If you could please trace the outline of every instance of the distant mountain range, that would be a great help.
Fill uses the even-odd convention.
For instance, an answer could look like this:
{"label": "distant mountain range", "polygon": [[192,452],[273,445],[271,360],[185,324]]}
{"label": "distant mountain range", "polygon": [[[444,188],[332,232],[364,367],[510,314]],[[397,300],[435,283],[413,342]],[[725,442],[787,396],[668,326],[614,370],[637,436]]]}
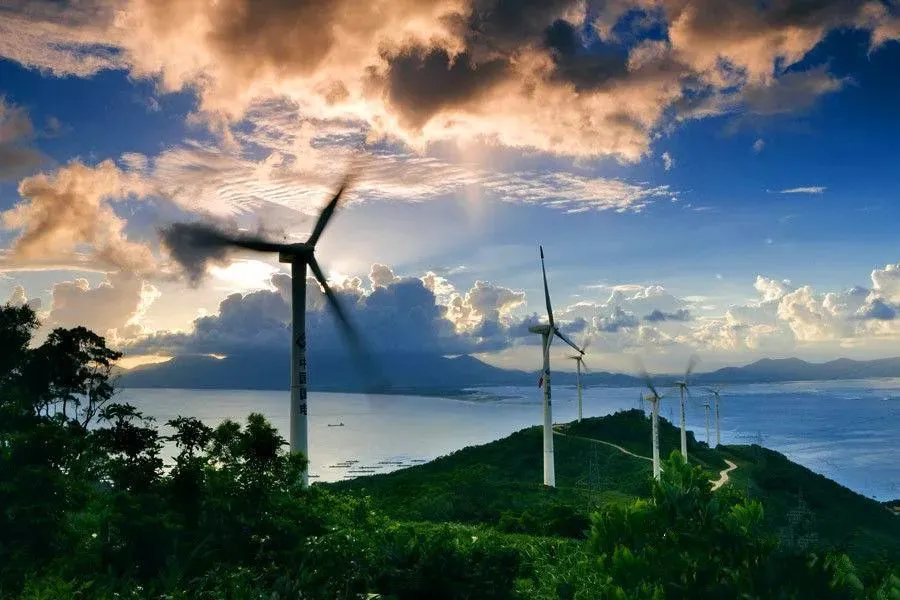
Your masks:
{"label": "distant mountain range", "polygon": [[[220,359],[207,356],[181,356],[160,364],[142,366],[119,374],[119,386],[129,388],[241,389],[284,390],[289,388],[290,360],[286,353],[254,353]],[[504,369],[491,366],[471,356],[445,357],[411,354],[394,356],[383,361],[384,372],[395,391],[446,393],[459,392],[466,388],[485,386],[537,386],[539,373]],[[822,363],[811,363],[795,358],[782,359],[763,359],[742,367],[727,367],[712,372],[696,374],[693,378],[694,384],[747,383],[762,383],[896,377],[900,377],[900,357],[865,361],[840,359]],[[310,389],[320,391],[358,391],[363,389],[363,380],[347,357],[310,356],[308,365]],[[589,386],[627,387],[642,385],[641,379],[628,375],[593,371],[584,375],[584,385]],[[554,372],[552,381],[557,385],[575,385],[575,373]],[[671,384],[675,376],[659,376],[654,379],[658,385]]]}

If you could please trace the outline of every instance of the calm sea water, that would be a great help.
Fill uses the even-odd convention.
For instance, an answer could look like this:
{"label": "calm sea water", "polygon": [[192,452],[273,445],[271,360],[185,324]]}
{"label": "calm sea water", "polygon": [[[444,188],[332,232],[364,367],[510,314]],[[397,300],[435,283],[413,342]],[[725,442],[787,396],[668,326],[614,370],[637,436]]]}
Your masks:
{"label": "calm sea water", "polygon": [[[869,497],[884,501],[900,497],[900,436],[895,435],[900,421],[900,379],[866,380],[730,386],[722,391],[721,414],[721,443],[759,443],[779,451],[799,463]],[[434,458],[469,445],[489,442],[541,421],[541,396],[538,388],[495,387],[478,389],[494,399],[470,400],[406,396],[370,396],[334,393],[310,393],[310,473],[320,481],[332,481],[373,472],[385,472]],[[243,421],[250,412],[262,413],[287,437],[290,394],[286,392],[124,389],[120,400],[130,402],[162,423],[179,415],[196,417],[213,426],[227,418]],[[584,416],[600,416],[637,406],[639,390],[635,388],[585,388],[584,392]],[[577,403],[574,387],[554,387],[554,422],[575,420]],[[698,390],[688,404],[688,426],[701,441],[706,437],[703,403],[707,400]],[[661,405],[661,415],[675,423],[678,417],[677,397],[673,394]],[[715,436],[713,417],[710,435]]]}

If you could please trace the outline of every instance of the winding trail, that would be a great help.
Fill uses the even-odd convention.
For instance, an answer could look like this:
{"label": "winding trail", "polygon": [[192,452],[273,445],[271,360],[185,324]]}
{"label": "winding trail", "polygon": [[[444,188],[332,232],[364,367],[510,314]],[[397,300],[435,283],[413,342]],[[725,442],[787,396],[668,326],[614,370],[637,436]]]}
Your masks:
{"label": "winding trail", "polygon": [[729,467],[719,472],[720,476],[718,480],[714,482],[712,486],[712,491],[716,491],[718,489],[723,485],[729,481],[729,473],[737,468],[736,464],[726,459],[724,459],[728,466]]}
{"label": "winding trail", "polygon": [[[639,459],[648,461],[652,463],[652,458],[636,454],[618,445],[605,441],[593,438],[568,434],[563,432],[560,425],[553,425],[553,432],[557,435],[605,445],[613,448],[625,454]],[[737,468],[736,464],[729,460],[723,459],[729,467],[719,472],[719,479],[712,483],[712,491],[715,491],[729,481],[729,474]]]}

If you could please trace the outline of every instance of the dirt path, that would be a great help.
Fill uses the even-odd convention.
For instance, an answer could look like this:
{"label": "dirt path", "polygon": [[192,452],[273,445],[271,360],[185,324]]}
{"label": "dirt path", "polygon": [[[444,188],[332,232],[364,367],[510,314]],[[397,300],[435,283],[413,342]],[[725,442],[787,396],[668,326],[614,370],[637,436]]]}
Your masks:
{"label": "dirt path", "polygon": [[[598,439],[572,435],[563,432],[555,425],[552,431],[557,435],[584,440],[590,442],[602,444],[609,446],[625,454],[639,459],[648,461],[652,463],[652,458],[636,454],[618,445]],[[712,491],[715,491],[729,481],[729,473],[737,468],[736,464],[726,459],[724,459],[728,467],[720,472],[720,476],[718,480],[712,483]]]}
{"label": "dirt path", "polygon": [[716,490],[729,481],[729,473],[737,468],[736,464],[726,459],[725,461],[729,467],[719,472],[720,476],[717,481],[713,482],[712,491]]}
{"label": "dirt path", "polygon": [[575,439],[579,439],[595,443],[603,444],[614,448],[627,455],[640,459],[648,461],[652,463],[652,458],[636,454],[618,445],[601,440],[568,434],[560,431],[554,427],[554,431],[557,435],[569,437]]}

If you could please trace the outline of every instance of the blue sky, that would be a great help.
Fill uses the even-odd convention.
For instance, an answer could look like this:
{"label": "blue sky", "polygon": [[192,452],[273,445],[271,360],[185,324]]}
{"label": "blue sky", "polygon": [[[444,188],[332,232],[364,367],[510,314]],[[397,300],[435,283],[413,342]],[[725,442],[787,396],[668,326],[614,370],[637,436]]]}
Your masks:
{"label": "blue sky", "polygon": [[[345,289],[356,276],[370,293],[372,264],[384,264],[400,277],[421,278],[434,271],[444,283],[428,290],[458,337],[475,339],[488,321],[508,334],[480,356],[496,364],[530,368],[537,359],[529,343],[508,333],[530,313],[542,313],[537,245],[546,249],[554,303],[562,318],[582,318],[604,368],[626,369],[632,354],[642,354],[656,369],[673,370],[695,351],[710,368],[770,355],[813,358],[895,356],[899,331],[892,319],[870,317],[872,305],[900,303],[895,242],[900,91],[900,19],[892,2],[787,3],[797,10],[725,5],[711,1],[635,0],[579,13],[580,3],[561,0],[537,6],[500,3],[482,16],[482,29],[444,30],[440,15],[473,16],[438,0],[418,4],[383,23],[342,22],[342,11],[317,10],[313,20],[329,39],[293,32],[297,43],[270,41],[292,19],[265,1],[254,5],[250,23],[227,28],[222,16],[245,0],[177,8],[206,29],[197,34],[177,19],[152,19],[165,2],[98,0],[86,4],[26,2],[21,9],[2,9],[7,34],[0,46],[0,156],[16,156],[23,164],[0,170],[0,226],[0,300],[38,299],[46,326],[87,322],[136,355],[148,335],[190,329],[197,315],[215,315],[227,294],[277,289],[270,276],[282,267],[269,257],[236,256],[191,289],[158,242],[156,227],[177,219],[229,219],[302,237],[359,140],[368,135],[373,158],[361,168],[358,187],[323,239],[318,255],[336,286]],[[690,321],[654,323],[642,319],[653,310],[688,309]],[[575,32],[568,46],[550,36],[551,26]],[[608,332],[617,309],[634,318]],[[491,285],[492,294],[473,293],[477,280]],[[72,160],[87,166],[70,177]],[[705,21],[719,10],[719,27]],[[26,246],[29,230],[40,243]]]}

